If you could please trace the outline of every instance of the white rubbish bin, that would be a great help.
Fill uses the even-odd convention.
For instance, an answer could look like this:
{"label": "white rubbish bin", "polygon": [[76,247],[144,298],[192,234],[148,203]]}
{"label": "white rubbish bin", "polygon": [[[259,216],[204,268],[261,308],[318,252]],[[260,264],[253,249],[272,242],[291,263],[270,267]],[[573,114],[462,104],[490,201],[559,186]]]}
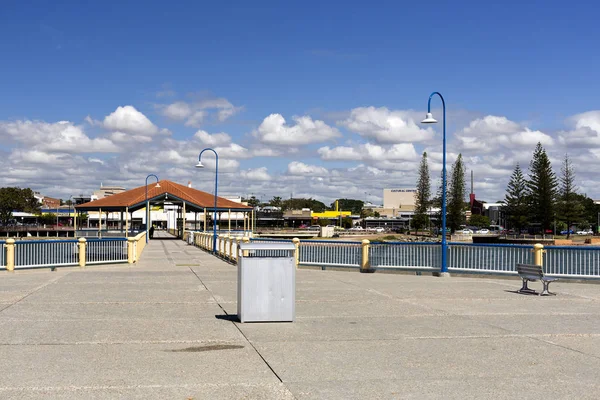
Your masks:
{"label": "white rubbish bin", "polygon": [[293,322],[295,318],[295,245],[291,243],[264,243],[252,242],[240,244],[238,262],[237,314],[240,322]]}

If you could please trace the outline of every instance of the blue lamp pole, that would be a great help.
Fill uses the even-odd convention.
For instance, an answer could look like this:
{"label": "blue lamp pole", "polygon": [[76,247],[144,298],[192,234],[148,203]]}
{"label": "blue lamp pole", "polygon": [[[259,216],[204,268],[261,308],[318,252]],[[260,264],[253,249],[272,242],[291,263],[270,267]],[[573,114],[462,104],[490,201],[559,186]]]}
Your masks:
{"label": "blue lamp pole", "polygon": [[441,274],[448,274],[447,259],[447,250],[446,227],[446,189],[447,185],[446,172],[446,107],[444,97],[438,92],[434,92],[429,96],[428,105],[428,110],[425,118],[421,123],[426,124],[437,123],[438,121],[433,118],[431,111],[431,100],[434,95],[438,95],[442,101],[443,109],[443,159],[442,182],[442,245],[441,243],[442,256]]}
{"label": "blue lamp pole", "polygon": [[149,219],[150,213],[149,209],[148,196],[148,179],[151,177],[155,177],[157,182],[156,187],[160,187],[159,183],[159,179],[156,175],[152,174],[149,174],[146,178],[145,192],[146,210],[146,243],[148,243],[149,237],[148,238],[149,223],[150,223]]}
{"label": "blue lamp pole", "polygon": [[210,148],[205,148],[199,153],[197,168],[205,168],[201,161],[202,154],[206,151],[212,151],[215,155],[216,159],[215,180],[214,200],[213,219],[213,253],[216,253],[217,227],[216,225],[217,223],[216,213],[217,209],[218,182],[218,154],[214,149]]}

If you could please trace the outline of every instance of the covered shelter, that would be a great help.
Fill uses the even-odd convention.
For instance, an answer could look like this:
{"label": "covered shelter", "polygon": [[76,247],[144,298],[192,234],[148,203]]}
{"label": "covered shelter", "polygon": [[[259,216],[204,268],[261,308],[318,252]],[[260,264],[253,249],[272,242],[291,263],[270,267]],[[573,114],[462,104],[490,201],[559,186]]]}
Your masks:
{"label": "covered shelter", "polygon": [[[182,237],[184,232],[187,227],[186,214],[192,212],[196,216],[194,226],[198,225],[197,217],[200,212],[203,219],[202,224],[204,231],[209,231],[207,219],[212,217],[213,213],[217,212],[217,221],[211,222],[220,224],[222,229],[223,219],[219,217],[226,212],[228,221],[227,229],[231,232],[231,216],[233,212],[243,214],[243,224],[244,230],[251,230],[253,225],[254,213],[253,207],[232,201],[218,196],[215,209],[215,195],[167,180],[161,180],[146,186],[142,186],[100,199],[75,206],[77,213],[84,212],[99,212],[100,222],[98,228],[99,236],[102,229],[102,213],[120,213],[119,231],[125,231],[125,236],[129,235],[133,212],[142,209],[150,210],[153,205],[161,205],[177,212],[176,226],[171,228],[175,230],[178,236]],[[151,226],[150,212],[146,212],[147,217],[145,229]]]}

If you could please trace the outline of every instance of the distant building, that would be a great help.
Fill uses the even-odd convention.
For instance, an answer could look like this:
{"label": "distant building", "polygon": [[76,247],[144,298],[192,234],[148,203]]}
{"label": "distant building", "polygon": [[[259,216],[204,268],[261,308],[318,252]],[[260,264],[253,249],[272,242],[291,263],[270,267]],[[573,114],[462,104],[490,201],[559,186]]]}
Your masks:
{"label": "distant building", "polygon": [[415,211],[415,196],[417,192],[417,188],[394,188],[392,189],[384,189],[383,194],[383,208],[374,210],[378,212],[382,215],[388,216],[393,218],[399,216],[401,212]]}
{"label": "distant building", "polygon": [[98,190],[93,192],[91,199],[93,201],[101,199],[116,194],[121,193],[126,191],[127,190],[123,187],[117,186],[102,186],[101,184],[101,188]]}
{"label": "distant building", "polygon": [[60,205],[60,199],[53,198],[45,196],[38,192],[34,192],[34,196],[38,201],[41,205],[41,208],[46,209],[55,209],[59,207]]}

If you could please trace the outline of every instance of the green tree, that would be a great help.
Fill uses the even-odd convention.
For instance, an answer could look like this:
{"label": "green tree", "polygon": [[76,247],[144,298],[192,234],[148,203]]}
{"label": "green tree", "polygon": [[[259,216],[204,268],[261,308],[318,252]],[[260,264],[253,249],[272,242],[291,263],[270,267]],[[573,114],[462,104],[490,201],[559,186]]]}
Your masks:
{"label": "green tree", "polygon": [[244,202],[247,202],[249,206],[255,207],[259,205],[260,202],[259,201],[255,196],[251,196],[250,198],[242,198],[243,203]]}
{"label": "green tree", "polygon": [[49,225],[55,225],[56,223],[56,214],[54,213],[47,213],[43,214],[38,217],[38,221],[40,224]]}
{"label": "green tree", "polygon": [[276,207],[281,207],[282,205],[282,198],[278,196],[274,196],[269,202],[269,205]]}
{"label": "green tree", "polygon": [[352,219],[348,217],[344,217],[342,220],[342,226],[345,230],[346,229],[352,228],[353,223]]}
{"label": "green tree", "polygon": [[509,181],[508,184],[504,201],[505,205],[505,211],[511,228],[515,228],[519,233],[527,224],[529,210],[527,184],[519,164],[517,163]]}
{"label": "green tree", "polygon": [[18,211],[39,214],[40,210],[40,205],[38,201],[34,196],[34,192],[28,188],[23,189],[15,187],[5,187],[0,189],[0,222],[6,225],[12,218],[13,211]]}
{"label": "green tree", "polygon": [[[363,200],[348,199],[344,198],[345,199],[338,199],[338,207],[339,211],[349,211],[353,214],[360,214],[363,208],[364,204]],[[330,210],[335,210],[336,206],[336,200],[330,204]]]}
{"label": "green tree", "polygon": [[577,194],[577,193],[572,196],[577,201],[583,206],[583,212],[581,220],[586,222],[590,225],[592,225],[596,228],[595,231],[598,231],[598,226],[597,224],[600,217],[600,204],[596,204],[593,199],[590,198],[583,194]]}
{"label": "green tree", "polygon": [[304,208],[308,208],[315,212],[322,212],[326,210],[327,206],[323,203],[317,200],[311,198],[307,199],[301,198],[299,199],[288,199],[282,201],[282,208],[285,212],[285,210],[296,210]]}
{"label": "green tree", "polygon": [[566,154],[561,168],[560,187],[558,193],[558,198],[556,210],[558,219],[565,222],[568,228],[567,239],[570,237],[570,228],[575,224],[582,222],[582,218],[585,212],[584,205],[579,201],[580,197],[577,194],[577,188],[575,184],[575,175],[572,163],[567,154]]}
{"label": "green tree", "polygon": [[542,145],[538,142],[531,161],[529,171],[529,178],[526,182],[531,216],[533,221],[540,223],[543,231],[550,229],[553,225],[555,214],[555,204],[558,184],[556,176],[552,170],[551,163]]}
{"label": "green tree", "polygon": [[448,191],[447,221],[447,225],[452,232],[456,231],[465,221],[464,207],[466,190],[465,179],[465,167],[460,153],[457,159],[453,165],[451,173],[450,183]]}
{"label": "green tree", "polygon": [[469,220],[469,224],[476,227],[480,228],[487,227],[491,224],[490,223],[489,217],[483,215],[475,214],[471,215],[471,216]]}
{"label": "green tree", "polygon": [[429,216],[427,212],[430,205],[431,189],[431,185],[428,165],[427,154],[428,153],[424,152],[422,158],[419,169],[419,176],[417,182],[415,197],[415,213],[412,220],[412,224],[415,229],[415,234],[419,230],[429,225]]}

